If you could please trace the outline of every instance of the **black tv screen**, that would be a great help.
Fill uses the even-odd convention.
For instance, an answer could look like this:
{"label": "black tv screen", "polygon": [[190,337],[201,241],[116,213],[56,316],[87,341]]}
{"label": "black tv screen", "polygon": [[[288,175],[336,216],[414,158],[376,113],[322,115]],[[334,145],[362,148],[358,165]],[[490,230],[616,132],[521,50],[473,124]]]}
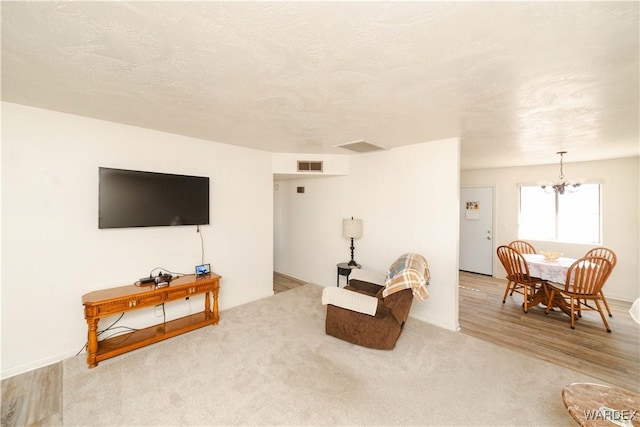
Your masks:
{"label": "black tv screen", "polygon": [[118,228],[209,224],[209,177],[201,177],[99,167],[99,229]]}

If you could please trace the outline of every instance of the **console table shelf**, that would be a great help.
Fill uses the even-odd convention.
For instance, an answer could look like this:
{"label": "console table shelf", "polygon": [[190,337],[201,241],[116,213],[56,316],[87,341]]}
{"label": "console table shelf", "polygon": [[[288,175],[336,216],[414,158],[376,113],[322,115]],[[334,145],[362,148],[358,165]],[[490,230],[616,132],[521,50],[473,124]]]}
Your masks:
{"label": "console table shelf", "polygon": [[[174,279],[169,285],[158,289],[151,286],[137,286],[131,285],[97,291],[84,295],[82,299],[85,310],[85,316],[88,326],[87,361],[89,368],[97,366],[98,362],[208,325],[216,325],[219,321],[218,303],[219,283],[220,276],[211,273],[203,276],[188,275]],[[185,298],[205,293],[204,310],[194,314],[100,341],[97,340],[97,326],[100,318]],[[210,294],[213,296],[213,310],[211,310]]]}

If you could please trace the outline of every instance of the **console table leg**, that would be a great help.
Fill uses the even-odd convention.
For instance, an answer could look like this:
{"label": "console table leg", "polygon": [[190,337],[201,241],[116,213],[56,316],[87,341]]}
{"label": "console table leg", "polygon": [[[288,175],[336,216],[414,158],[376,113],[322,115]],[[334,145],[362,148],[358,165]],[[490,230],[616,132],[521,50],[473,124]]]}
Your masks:
{"label": "console table leg", "polygon": [[210,294],[210,292],[206,292],[205,294],[204,305],[204,310],[207,315],[212,312],[211,311]]}
{"label": "console table leg", "polygon": [[213,309],[213,313],[215,321],[214,324],[218,324],[219,320],[219,316],[218,297],[218,291],[216,288],[213,293],[214,302]]}
{"label": "console table leg", "polygon": [[97,334],[97,328],[99,320],[97,317],[93,319],[87,319],[88,327],[88,332],[87,355],[87,363],[89,368],[93,368],[98,365],[96,361],[98,345]]}

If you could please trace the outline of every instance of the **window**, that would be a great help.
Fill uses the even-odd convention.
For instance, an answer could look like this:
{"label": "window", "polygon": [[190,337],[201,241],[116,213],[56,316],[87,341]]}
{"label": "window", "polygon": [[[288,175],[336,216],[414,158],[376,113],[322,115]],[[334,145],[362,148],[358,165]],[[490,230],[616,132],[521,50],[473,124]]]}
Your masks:
{"label": "window", "polygon": [[520,186],[520,204],[518,238],[523,239],[553,241],[558,241],[572,243],[599,244],[601,240],[601,184],[582,184],[576,192],[563,194],[547,193],[539,186]]}

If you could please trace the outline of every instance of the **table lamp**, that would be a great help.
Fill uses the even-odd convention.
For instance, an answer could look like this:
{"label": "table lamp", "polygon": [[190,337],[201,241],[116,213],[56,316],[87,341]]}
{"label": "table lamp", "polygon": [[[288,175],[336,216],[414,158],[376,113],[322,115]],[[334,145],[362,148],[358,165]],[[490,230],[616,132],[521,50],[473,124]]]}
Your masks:
{"label": "table lamp", "polygon": [[352,216],[349,220],[349,218],[343,219],[343,236],[347,238],[351,239],[351,244],[350,248],[351,252],[351,259],[348,264],[350,266],[357,266],[357,263],[354,259],[354,239],[362,238],[362,219],[354,219]]}

